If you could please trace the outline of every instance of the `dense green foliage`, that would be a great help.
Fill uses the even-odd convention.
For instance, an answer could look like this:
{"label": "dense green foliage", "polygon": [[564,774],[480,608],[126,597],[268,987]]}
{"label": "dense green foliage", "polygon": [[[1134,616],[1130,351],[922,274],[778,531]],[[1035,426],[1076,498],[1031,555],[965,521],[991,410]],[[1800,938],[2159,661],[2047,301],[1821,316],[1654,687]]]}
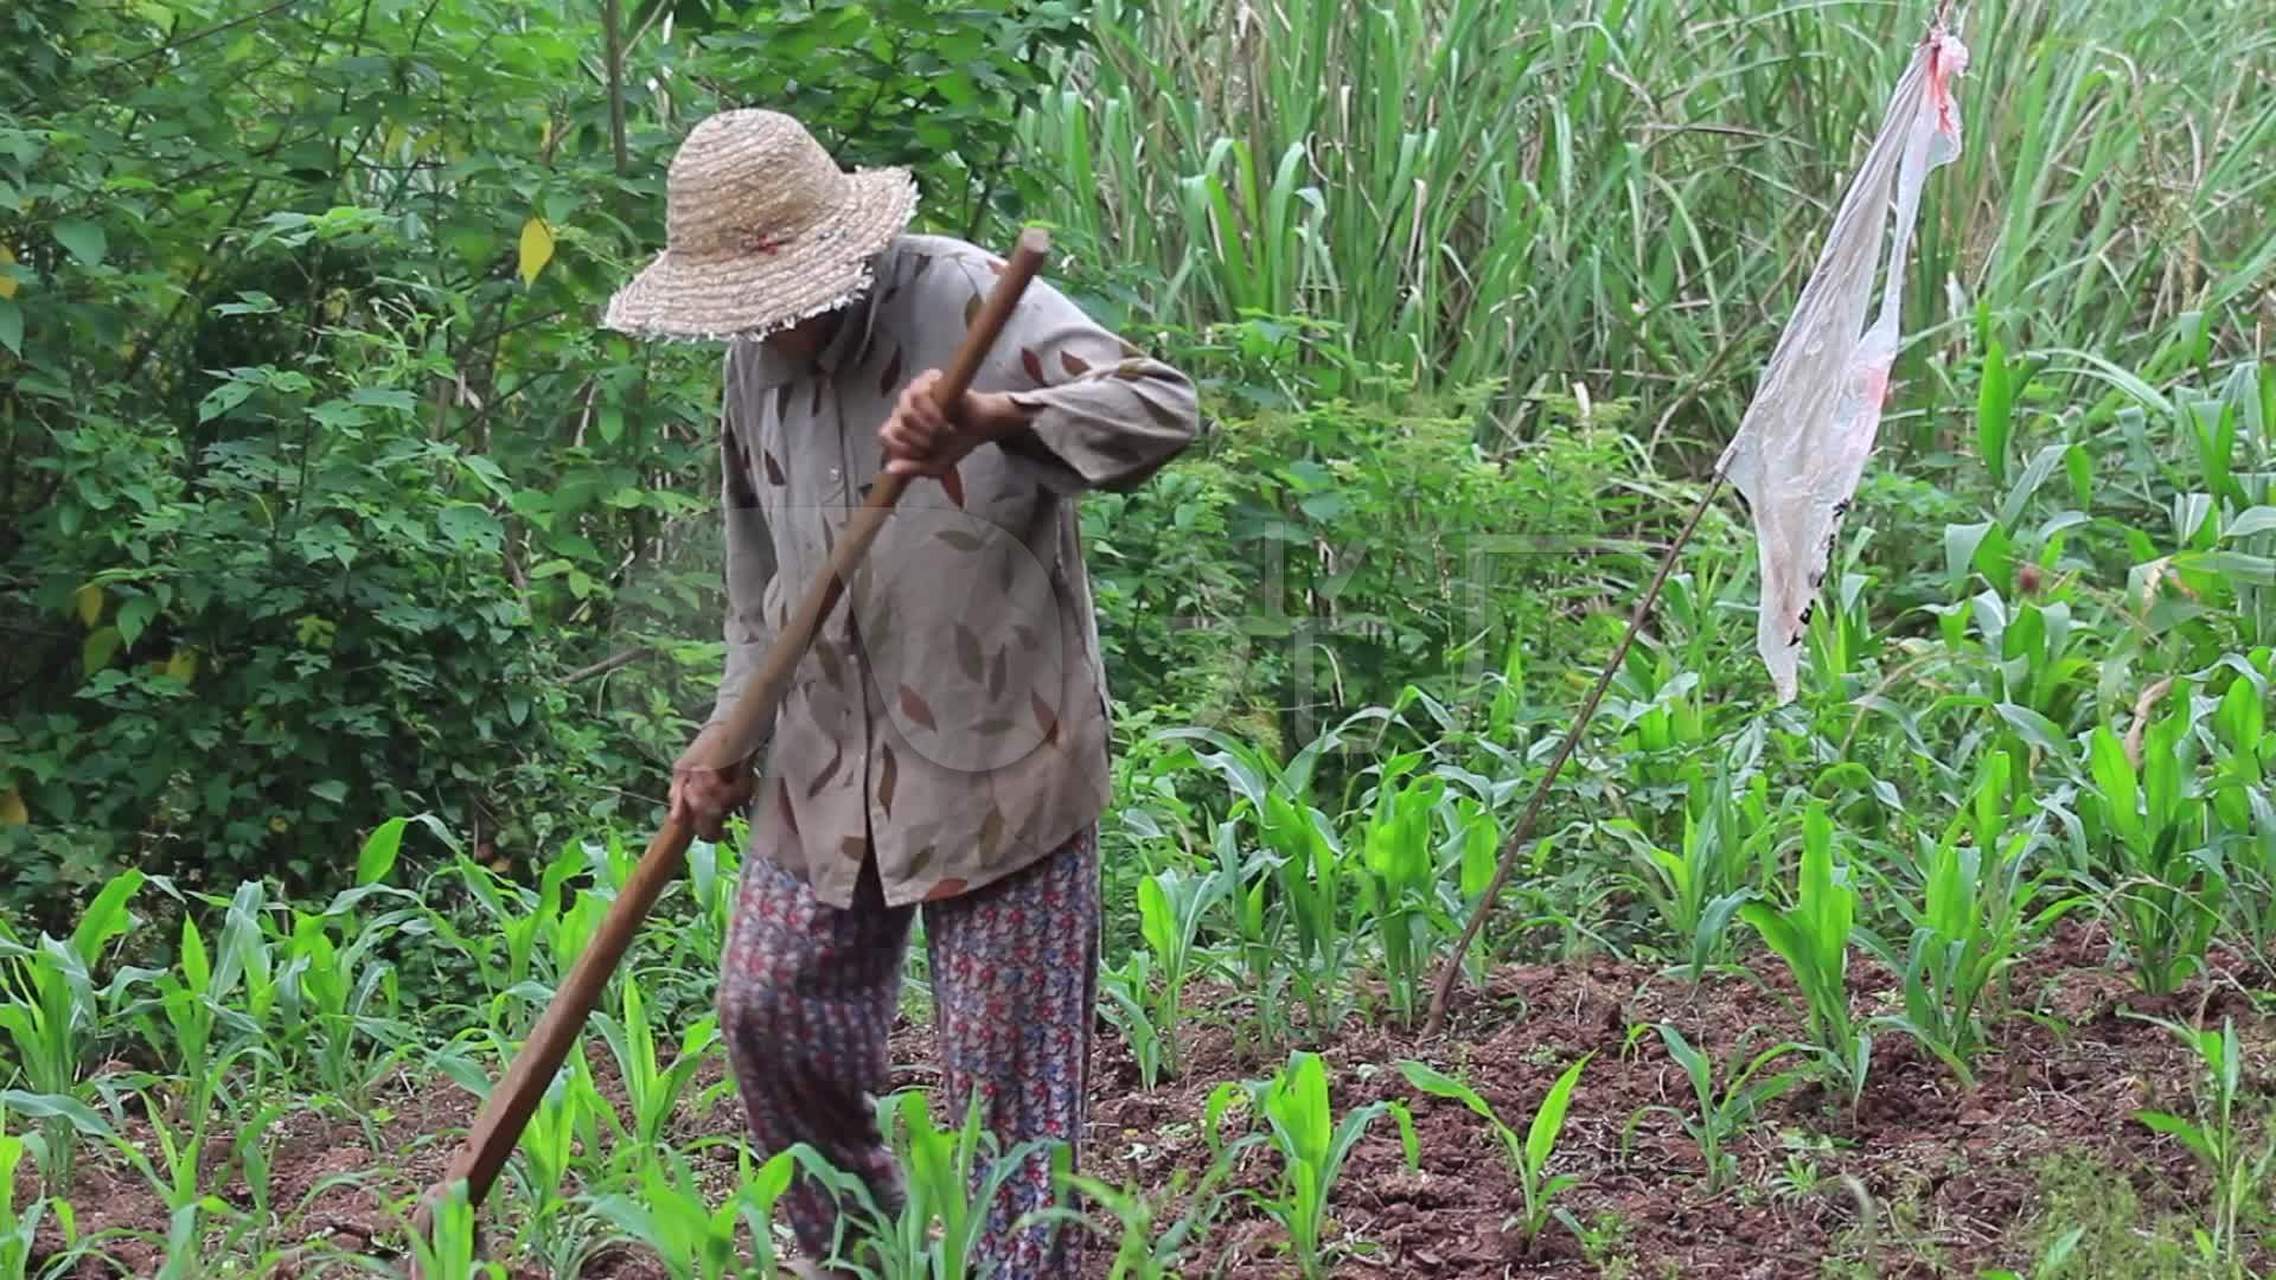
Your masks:
{"label": "dense green foliage", "polygon": [[[0,76],[0,240],[13,264],[0,308],[0,419],[7,423],[0,560],[8,607],[6,773],[31,823],[9,834],[18,901],[90,884],[121,860],[223,882],[272,869],[299,883],[337,883],[337,852],[386,812],[428,809],[504,848],[548,838],[564,787],[580,812],[612,812],[619,786],[640,790],[717,661],[693,620],[712,598],[705,475],[714,458],[712,360],[595,333],[595,304],[661,237],[660,163],[687,125],[724,102],[787,102],[855,159],[922,166],[933,219],[960,226],[1019,206],[1011,169],[1012,122],[1040,91],[1043,55],[1080,37],[1064,6],[910,3],[757,13],[692,4],[617,17],[631,53],[612,65],[590,17],[527,4],[368,3],[13,7],[10,46],[37,52]],[[642,644],[661,654],[599,691],[563,679],[588,662]]]}
{"label": "dense green foliage", "polygon": [[[616,894],[717,666],[715,354],[595,333],[598,305],[662,238],[662,164],[690,123],[730,102],[792,107],[850,161],[915,165],[930,226],[997,243],[1025,218],[1052,225],[1082,300],[1201,379],[1214,431],[1143,491],[1088,499],[1084,515],[1122,737],[1108,840],[1106,1011],[1147,1088],[1187,1073],[1203,1012],[1259,1077],[1217,1087],[1196,1123],[1218,1160],[1186,1193],[1089,1191],[1122,1221],[1128,1275],[1172,1275],[1228,1212],[1274,1219],[1308,1275],[1348,1245],[1330,1207],[1347,1155],[1400,1106],[1332,1107],[1319,1048],[1355,1019],[1411,1022],[1432,960],[1475,913],[1504,834],[1743,403],[1923,6],[1395,0],[1365,8],[1188,0],[533,5],[511,0],[152,0],[113,8],[30,0],[0,17],[0,796],[0,1278],[69,1201],[75,1155],[146,1182],[195,1255],[264,1257],[300,1238],[299,1207],[269,1204],[263,1137],[288,1113],[352,1118],[392,1170],[372,1107],[394,1071],[484,1089]],[[1777,1034],[1719,1061],[1696,1025],[1654,1021],[1517,1101],[1446,1062],[1400,1064],[1417,1094],[1455,1100],[1507,1158],[1525,1240],[1580,1224],[1558,1126],[1642,1040],[1666,1046],[1708,1197],[1757,1191],[1732,1151],[1774,1102],[1839,1128],[1902,1043],[1972,1089],[2022,1022],[2061,1022],[2011,971],[2077,920],[2144,996],[2276,982],[2276,372],[2263,353],[2276,267],[2267,157],[2276,145],[2276,40],[2255,0],[2110,8],[2080,0],[1981,0],[1968,15],[1967,152],[1931,184],[1892,412],[1809,633],[1801,700],[1772,708],[1753,651],[1753,546],[1735,509],[1711,512],[1560,788],[1472,967],[1612,955],[1665,967],[1673,984],[1747,973],[1793,998]],[[688,1275],[715,1275],[768,1221],[791,1164],[748,1170],[724,1207],[665,1130],[720,1050],[706,1007],[738,858],[706,844],[539,1115],[502,1196],[512,1246],[566,1276],[611,1239],[644,1240]],[[2211,1184],[2174,1274],[2240,1273],[2267,1238],[2270,1144],[2241,1029],[2180,1028],[2202,1095],[2153,1113]],[[902,1096],[883,1114],[940,1194],[881,1231],[922,1275],[928,1213],[953,1237],[973,1146]],[[2045,1274],[2111,1274],[2125,1231],[2055,1232]],[[21,1214],[8,1171],[43,1174]],[[209,1196],[217,1162],[251,1200]]]}
{"label": "dense green foliage", "polygon": [[[1726,432],[1821,219],[1783,191],[1827,191],[1905,43],[1902,12],[1828,23],[1610,5],[1590,24],[1550,23],[1487,0],[1371,9],[1350,27],[1302,7],[1246,16],[1211,4],[740,6],[691,3],[566,17],[543,6],[340,2],[275,5],[19,6],[0,128],[0,236],[14,260],[0,311],[6,425],[7,785],[28,821],[6,835],[22,895],[89,887],[120,861],[226,881],[243,868],[336,883],[335,851],[388,812],[428,810],[501,850],[562,834],[558,817],[639,811],[710,675],[712,365],[700,352],[639,347],[591,328],[600,299],[660,239],[660,164],[685,125],[725,102],[787,105],[853,162],[915,164],[933,226],[989,238],[1029,215],[1058,227],[1074,281],[1101,310],[1203,374],[1225,427],[1206,454],[1147,494],[1093,505],[1117,688],[1129,705],[1303,741],[1334,716],[1453,670],[1494,668],[1510,639],[1575,654],[1596,638],[1552,621],[1627,584],[1666,485],[1653,469]],[[2218,358],[2276,253],[2242,158],[2270,140],[2276,113],[2254,90],[2272,55],[2241,6],[2219,5],[2183,39],[2148,17],[2081,42],[2062,4],[2032,0],[1982,14],[1967,127],[1988,138],[1949,180],[1922,245],[1917,309],[1972,301],[1982,336],[2145,363],[2151,382]],[[1928,404],[1973,396],[1965,330],[1919,344]],[[2141,110],[2186,122],[2201,159],[2181,168],[2168,132],[2112,124],[2121,75]],[[1960,442],[1923,413],[1893,424],[1914,475]],[[2213,48],[2244,71],[2202,88],[2187,73]],[[585,682],[565,678],[628,649],[646,656]]]}

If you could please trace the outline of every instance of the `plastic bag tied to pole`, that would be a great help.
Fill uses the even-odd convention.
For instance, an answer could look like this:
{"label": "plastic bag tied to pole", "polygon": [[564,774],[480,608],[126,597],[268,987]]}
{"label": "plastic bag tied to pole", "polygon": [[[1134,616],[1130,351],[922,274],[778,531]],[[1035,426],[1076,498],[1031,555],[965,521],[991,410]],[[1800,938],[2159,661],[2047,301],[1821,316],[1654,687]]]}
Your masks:
{"label": "plastic bag tied to pole", "polygon": [[1966,47],[1939,22],[1916,49],[1863,163],[1840,202],[1826,245],[1783,331],[1740,426],[1717,466],[1746,500],[1758,535],[1761,587],[1757,644],[1782,704],[1793,699],[1804,637],[1831,560],[1834,544],[1875,439],[1898,346],[1901,288],[1927,174],[1959,154],[1962,130],[1952,85],[1969,60]]}

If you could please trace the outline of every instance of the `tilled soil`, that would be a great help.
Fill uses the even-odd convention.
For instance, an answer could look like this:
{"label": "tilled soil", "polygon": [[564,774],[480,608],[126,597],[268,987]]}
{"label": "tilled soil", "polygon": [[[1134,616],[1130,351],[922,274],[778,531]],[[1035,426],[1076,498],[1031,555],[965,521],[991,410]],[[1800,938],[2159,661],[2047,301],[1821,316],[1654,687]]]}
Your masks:
{"label": "tilled soil", "polygon": [[[2212,1025],[2233,1017],[2247,1043],[2248,1092],[2268,1098],[2276,1027],[2245,992],[2249,978],[2232,956],[2176,997],[2144,998],[2108,966],[2105,938],[2068,924],[2014,971],[2014,1003],[1971,1091],[1898,1032],[1878,1035],[1870,1081],[1855,1108],[1808,1085],[1774,1099],[1730,1141],[1737,1175],[1709,1194],[1700,1154],[1678,1117],[1696,1114],[1690,1083],[1650,1025],[1669,1021],[1726,1068],[1800,1030],[1784,981],[1712,975],[1699,983],[1615,960],[1505,968],[1459,1000],[1446,1035],[1426,1040],[1362,1015],[1320,1048],[1331,1070],[1336,1111],[1388,1099],[1412,1109],[1422,1160],[1409,1168],[1395,1123],[1386,1115],[1357,1146],[1332,1199],[1336,1275],[1359,1277],[1679,1276],[1766,1280],[1825,1275],[1832,1264],[1883,1277],[1970,1276],[1992,1266],[2026,1270],[2043,1166],[2061,1157],[2125,1178],[2145,1211],[2196,1215],[2208,1181],[2189,1153],[2133,1120],[2145,1106],[2190,1113],[2201,1074],[2192,1053],[2151,1016]],[[471,1096],[434,1078],[391,1080],[368,1112],[308,1108],[285,1114],[266,1136],[275,1241],[298,1242],[301,1258],[268,1271],[281,1277],[368,1274],[372,1261],[393,1259],[401,1208],[439,1172],[475,1111]],[[1213,1152],[1200,1126],[1207,1097],[1224,1080],[1265,1076],[1278,1066],[1238,1047],[1241,1000],[1231,991],[1198,993],[1184,1077],[1149,1090],[1117,1037],[1100,1036],[1087,1171],[1109,1183],[1159,1192],[1210,1167]],[[1520,1133],[1557,1074],[1590,1054],[1552,1168],[1578,1178],[1561,1203],[1581,1232],[1557,1224],[1530,1243],[1514,1227],[1522,1199],[1496,1139],[1467,1108],[1418,1094],[1395,1066],[1419,1058],[1467,1081]],[[167,1214],[145,1179],[117,1162],[83,1159],[70,1197],[81,1238],[105,1237],[107,1257],[83,1259],[74,1277],[154,1276],[164,1263]],[[1246,1197],[1236,1198],[1182,1271],[1245,1280],[1294,1277],[1279,1229]],[[688,1140],[737,1131],[739,1105],[708,1062],[675,1134]],[[579,1275],[590,1280],[663,1280],[655,1257],[617,1245],[588,1258]],[[896,1035],[896,1087],[930,1084],[928,1029],[912,1024]],[[207,1185],[242,1210],[255,1207],[234,1152],[209,1152]],[[1895,1007],[1894,978],[1869,966],[1854,975],[1862,1015]],[[1236,1167],[1235,1188],[1265,1191],[1278,1175],[1275,1157],[1253,1147]],[[720,1142],[693,1157],[707,1179],[724,1188],[737,1175],[733,1145]],[[249,1274],[225,1265],[245,1245],[207,1236],[200,1275]],[[507,1259],[514,1280],[551,1280],[545,1259]],[[51,1218],[34,1255],[50,1257],[62,1239]],[[36,1193],[30,1176],[19,1175],[18,1205]],[[1106,1276],[1104,1249],[1093,1249],[1091,1274]]]}

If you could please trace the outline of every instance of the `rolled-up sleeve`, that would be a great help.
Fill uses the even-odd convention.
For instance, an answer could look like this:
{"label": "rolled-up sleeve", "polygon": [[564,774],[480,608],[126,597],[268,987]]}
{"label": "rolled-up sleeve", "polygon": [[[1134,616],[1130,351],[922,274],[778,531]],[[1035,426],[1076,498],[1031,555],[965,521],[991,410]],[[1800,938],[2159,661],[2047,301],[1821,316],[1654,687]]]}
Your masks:
{"label": "rolled-up sleeve", "polygon": [[723,633],[726,647],[725,666],[708,726],[725,721],[770,644],[773,632],[765,613],[765,595],[777,568],[770,534],[755,491],[755,479],[738,414],[734,356],[727,362],[726,401],[721,417],[721,490],[727,606]]}
{"label": "rolled-up sleeve", "polygon": [[1055,288],[1037,280],[1023,296],[996,347],[997,360],[1018,362],[1009,373],[1011,399],[1032,415],[1028,426],[998,441],[999,448],[1028,464],[1047,488],[1063,493],[1092,489],[1123,490],[1139,485],[1196,439],[1200,424],[1196,390],[1184,373],[1147,356],[1094,321]]}

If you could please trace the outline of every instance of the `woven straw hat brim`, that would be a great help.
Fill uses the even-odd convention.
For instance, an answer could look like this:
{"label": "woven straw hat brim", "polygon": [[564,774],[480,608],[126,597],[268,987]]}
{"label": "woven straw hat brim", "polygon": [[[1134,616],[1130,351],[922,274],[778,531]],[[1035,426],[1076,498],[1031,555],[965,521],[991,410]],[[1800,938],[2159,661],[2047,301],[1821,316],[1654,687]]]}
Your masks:
{"label": "woven straw hat brim", "polygon": [[902,233],[913,216],[917,195],[913,178],[905,168],[860,170],[847,175],[847,197],[840,209],[812,230],[771,253],[755,251],[697,257],[667,249],[611,299],[602,322],[606,328],[640,337],[703,341],[765,336],[848,304],[870,288],[873,260]]}

